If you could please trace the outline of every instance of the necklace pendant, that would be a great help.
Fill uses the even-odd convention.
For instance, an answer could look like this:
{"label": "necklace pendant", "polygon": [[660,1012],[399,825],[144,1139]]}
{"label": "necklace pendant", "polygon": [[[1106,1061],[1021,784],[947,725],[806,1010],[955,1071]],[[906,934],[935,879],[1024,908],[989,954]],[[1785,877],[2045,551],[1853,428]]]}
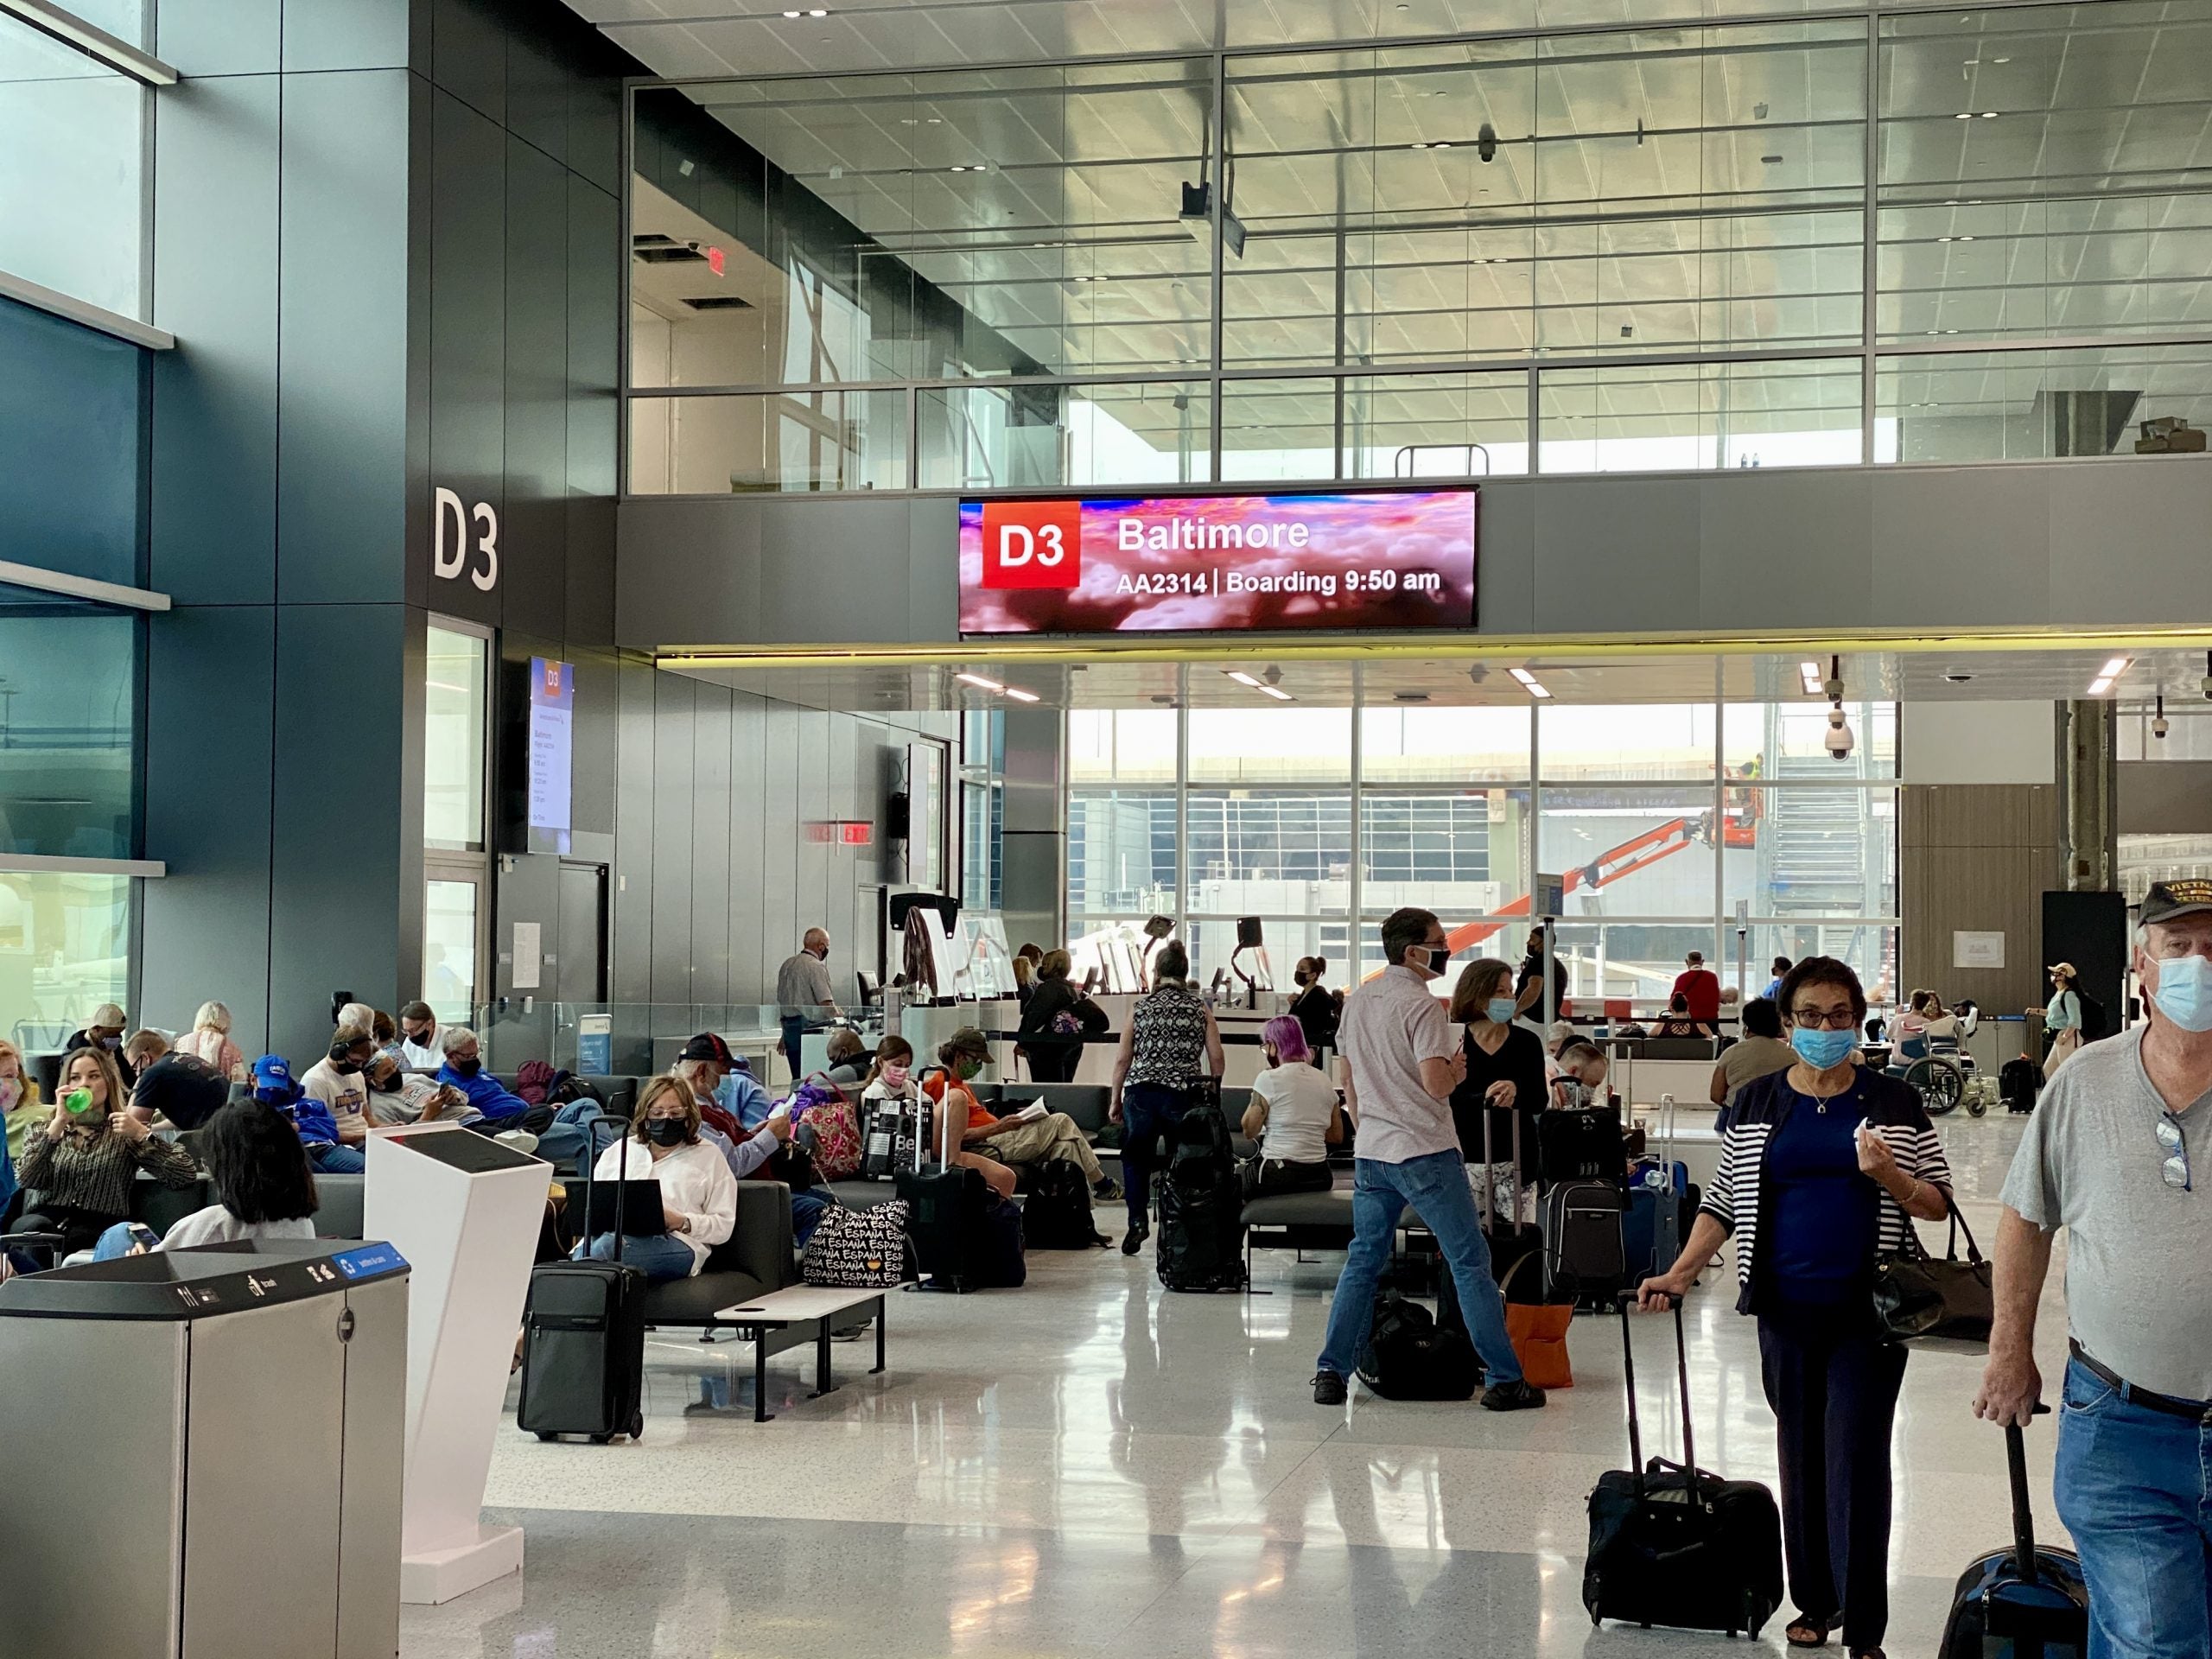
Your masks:
{"label": "necklace pendant", "polygon": [[1828,1101],[1823,1098],[1816,1100],[1816,1111],[1823,1116],[1828,1111]]}

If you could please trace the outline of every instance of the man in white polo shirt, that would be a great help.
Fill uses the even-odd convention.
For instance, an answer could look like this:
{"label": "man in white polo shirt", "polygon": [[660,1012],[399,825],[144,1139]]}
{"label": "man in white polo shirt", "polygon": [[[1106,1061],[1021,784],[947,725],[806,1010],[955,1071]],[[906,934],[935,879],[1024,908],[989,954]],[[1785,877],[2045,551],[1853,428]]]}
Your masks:
{"label": "man in white polo shirt", "polygon": [[1465,1058],[1456,1032],[1427,984],[1440,976],[1451,945],[1436,916],[1424,910],[1405,907],[1382,925],[1386,970],[1345,1001],[1338,1033],[1349,1111],[1355,1125],[1354,1237],[1337,1287],[1313,1385],[1316,1404],[1340,1405],[1371,1325],[1376,1287],[1408,1204],[1435,1236],[1449,1268],[1489,1385],[1481,1403],[1496,1411],[1542,1407],[1544,1392],[1526,1382],[1507,1333],[1503,1299],[1495,1282],[1449,1101],[1465,1073]]}

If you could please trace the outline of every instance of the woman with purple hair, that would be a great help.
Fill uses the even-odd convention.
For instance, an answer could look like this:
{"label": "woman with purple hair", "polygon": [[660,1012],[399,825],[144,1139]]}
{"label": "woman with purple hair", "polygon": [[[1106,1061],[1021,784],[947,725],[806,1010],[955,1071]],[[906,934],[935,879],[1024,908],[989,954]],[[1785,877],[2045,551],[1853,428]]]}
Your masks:
{"label": "woman with purple hair", "polygon": [[1262,1030],[1265,1066],[1252,1086],[1251,1099],[1241,1122],[1245,1135],[1261,1141],[1260,1155],[1244,1167],[1244,1186],[1247,1198],[1329,1188],[1334,1180],[1327,1161],[1329,1147],[1343,1141],[1343,1126],[1337,1091],[1313,1063],[1303,1026],[1287,1014],[1270,1020]]}

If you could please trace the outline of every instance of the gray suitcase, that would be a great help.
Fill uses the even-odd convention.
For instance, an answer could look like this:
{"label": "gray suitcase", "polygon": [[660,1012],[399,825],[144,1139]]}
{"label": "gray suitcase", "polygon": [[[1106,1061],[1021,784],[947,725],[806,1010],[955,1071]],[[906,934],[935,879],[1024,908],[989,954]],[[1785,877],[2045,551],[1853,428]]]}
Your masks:
{"label": "gray suitcase", "polygon": [[1545,1193],[1539,1222],[1543,1234],[1547,1300],[1593,1306],[1608,1306],[1625,1281],[1626,1271],[1622,1227],[1622,1196],[1618,1185],[1606,1181],[1575,1181],[1559,1184]]}

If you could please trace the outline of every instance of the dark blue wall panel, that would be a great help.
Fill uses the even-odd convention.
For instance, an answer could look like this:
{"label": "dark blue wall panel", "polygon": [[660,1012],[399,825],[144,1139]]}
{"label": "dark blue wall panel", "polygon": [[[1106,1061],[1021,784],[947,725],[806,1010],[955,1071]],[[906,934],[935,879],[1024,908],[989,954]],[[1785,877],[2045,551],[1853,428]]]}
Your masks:
{"label": "dark blue wall panel", "polygon": [[135,587],[139,582],[147,378],[142,348],[10,300],[0,299],[0,559]]}

